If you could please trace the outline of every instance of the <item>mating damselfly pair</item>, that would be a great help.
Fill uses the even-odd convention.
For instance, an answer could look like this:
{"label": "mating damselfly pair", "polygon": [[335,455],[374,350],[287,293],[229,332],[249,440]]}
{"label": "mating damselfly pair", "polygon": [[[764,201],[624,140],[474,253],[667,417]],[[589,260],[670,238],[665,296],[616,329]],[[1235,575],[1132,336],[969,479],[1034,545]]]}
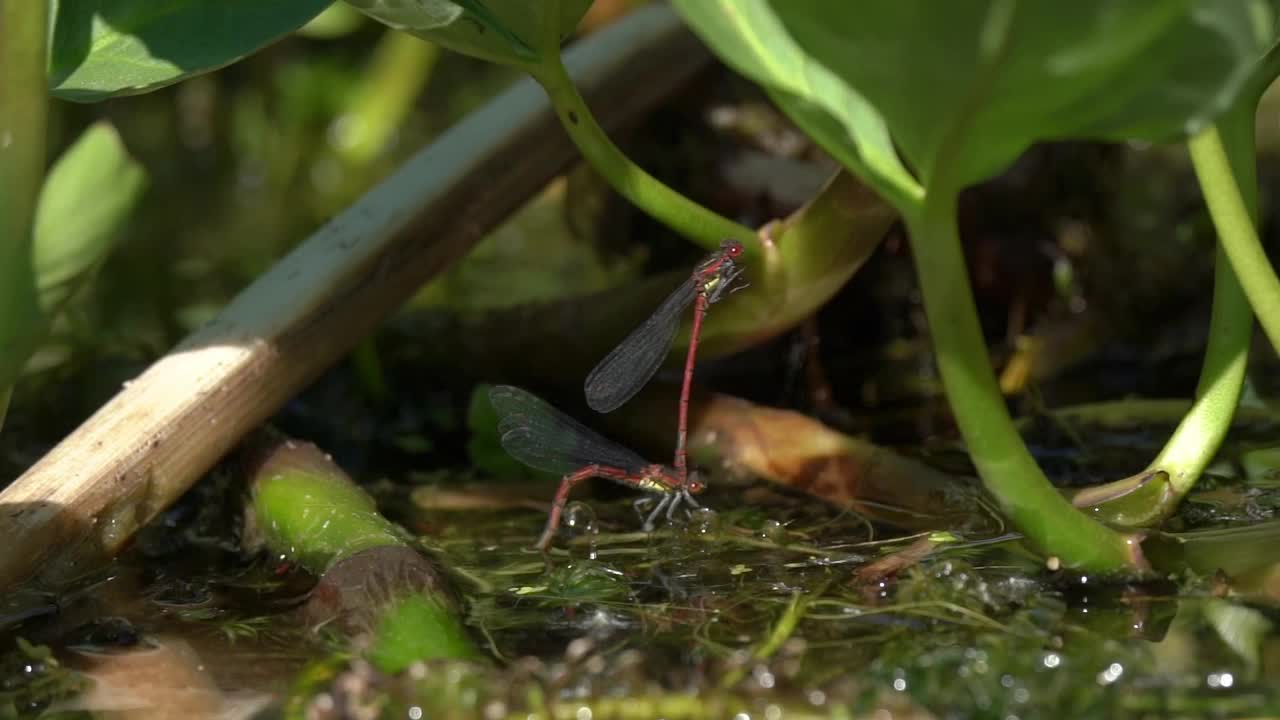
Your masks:
{"label": "mating damselfly pair", "polygon": [[647,532],[664,510],[669,520],[683,503],[698,507],[693,497],[705,488],[695,473],[689,473],[686,448],[689,395],[700,332],[708,308],[732,290],[743,269],[736,263],[744,247],[736,240],[723,240],[718,250],[698,264],[685,282],[668,296],[649,318],[609,353],[587,377],[584,388],[588,406],[600,413],[612,412],[636,395],[654,376],[673,343],[683,313],[692,303],[694,311],[681,391],[674,458],[671,466],[648,462],[632,450],[607,439],[528,392],[514,386],[496,386],[490,390],[490,400],[498,414],[501,445],[513,458],[536,469],[563,475],[544,530],[536,545],[545,552],[550,544],[572,488],[583,481],[597,476],[663,496],[647,517],[644,527]]}

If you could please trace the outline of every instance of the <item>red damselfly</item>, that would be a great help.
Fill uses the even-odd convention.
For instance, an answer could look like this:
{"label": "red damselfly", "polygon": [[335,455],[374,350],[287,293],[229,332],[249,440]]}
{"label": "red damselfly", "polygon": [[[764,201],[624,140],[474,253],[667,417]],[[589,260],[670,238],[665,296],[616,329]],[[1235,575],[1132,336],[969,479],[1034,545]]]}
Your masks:
{"label": "red damselfly", "polygon": [[705,488],[696,476],[678,479],[672,468],[648,462],[636,453],[598,434],[525,390],[511,386],[499,385],[490,389],[489,398],[499,417],[498,427],[502,446],[513,458],[533,468],[563,475],[546,526],[535,547],[545,551],[550,544],[571,491],[579,483],[595,476],[663,496],[645,520],[644,529],[650,531],[656,518],[665,510],[669,521],[682,502],[698,507],[692,496]]}
{"label": "red damselfly", "polygon": [[664,300],[649,318],[609,353],[592,371],[585,381],[584,389],[588,405],[597,412],[606,413],[616,409],[633,397],[652,377],[669,351],[685,309],[692,303],[694,312],[680,398],[676,447],[673,465],[676,478],[682,483],[688,478],[686,450],[688,402],[698,342],[704,317],[709,306],[723,297],[733,282],[743,271],[735,262],[744,250],[741,243],[732,239],[722,241],[720,248],[697,265],[687,280]]}

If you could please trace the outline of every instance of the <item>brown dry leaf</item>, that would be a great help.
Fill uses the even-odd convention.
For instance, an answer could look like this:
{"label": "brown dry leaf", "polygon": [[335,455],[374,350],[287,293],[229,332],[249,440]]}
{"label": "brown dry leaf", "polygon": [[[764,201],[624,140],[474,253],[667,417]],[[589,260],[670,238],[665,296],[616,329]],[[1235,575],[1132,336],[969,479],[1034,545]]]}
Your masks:
{"label": "brown dry leaf", "polygon": [[974,517],[988,517],[973,479],[950,475],[866,441],[844,435],[811,418],[795,412],[759,406],[724,394],[701,395],[691,413],[691,448],[696,452],[713,450],[728,468],[801,490],[836,505],[848,507],[867,516],[908,529],[933,529],[971,524]]}
{"label": "brown dry leaf", "polygon": [[88,665],[84,670],[93,686],[74,700],[51,709],[59,711],[82,710],[92,712],[95,717],[140,720],[183,718],[194,720],[235,720],[252,717],[271,701],[272,695],[260,692],[223,692],[210,678],[200,657],[188,643],[175,637],[159,636],[136,649],[120,652],[77,651],[78,664]]}

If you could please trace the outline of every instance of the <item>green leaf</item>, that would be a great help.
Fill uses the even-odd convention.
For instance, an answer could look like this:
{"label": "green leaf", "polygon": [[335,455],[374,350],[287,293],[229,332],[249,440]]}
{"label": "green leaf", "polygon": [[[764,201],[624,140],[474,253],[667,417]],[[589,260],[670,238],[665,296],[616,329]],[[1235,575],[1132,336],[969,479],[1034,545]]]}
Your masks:
{"label": "green leaf", "polygon": [[89,128],[57,161],[47,176],[37,206],[33,242],[33,263],[36,285],[42,310],[51,317],[105,258],[113,246],[113,242],[146,189],[147,177],[143,168],[130,156],[113,127],[108,122],[99,122]]}
{"label": "green leaf", "polygon": [[335,2],[298,30],[298,34],[311,39],[330,40],[347,36],[359,29],[363,24],[367,22],[367,18],[345,3]]}
{"label": "green leaf", "polygon": [[808,54],[869,100],[886,121],[896,142],[928,187],[933,174],[946,171],[948,192],[996,174],[1036,140],[1070,138],[1162,141],[1184,136],[1202,127],[1229,106],[1273,35],[1271,9],[1261,0],[1222,3],[1209,0],[1079,0],[1071,3],[974,0],[959,2],[912,0],[835,4],[822,0],[770,0],[770,5],[791,36]]}
{"label": "green leaf", "polygon": [[1261,665],[1261,650],[1274,626],[1260,611],[1224,600],[1210,599],[1206,601],[1203,609],[1205,617],[1224,643],[1239,657],[1245,662],[1248,669],[1248,679],[1256,678],[1258,670]]}
{"label": "green leaf", "polygon": [[[558,51],[560,43],[569,37],[591,4],[591,0],[430,0],[346,0],[349,4],[389,26],[428,40],[457,52],[498,63],[526,67],[538,64],[543,57]],[[547,33],[554,21],[555,34]]]}
{"label": "green leaf", "polygon": [[92,102],[116,96],[144,93],[232,63],[306,24],[328,6],[331,0],[53,0],[49,84],[54,95],[65,100]]}
{"label": "green leaf", "polygon": [[55,313],[101,262],[111,248],[112,239],[132,211],[146,185],[145,171],[128,156],[114,129],[104,121],[90,127],[55,164],[45,178],[36,207],[30,255],[0,267],[0,281],[5,292],[0,311],[0,388],[6,388],[16,380],[29,356],[41,342]]}
{"label": "green leaf", "polygon": [[684,19],[727,65],[763,86],[782,110],[833,156],[873,186],[896,205],[916,202],[923,190],[900,162],[883,119],[865,98],[805,51],[791,37],[766,0],[674,0],[673,4]]}

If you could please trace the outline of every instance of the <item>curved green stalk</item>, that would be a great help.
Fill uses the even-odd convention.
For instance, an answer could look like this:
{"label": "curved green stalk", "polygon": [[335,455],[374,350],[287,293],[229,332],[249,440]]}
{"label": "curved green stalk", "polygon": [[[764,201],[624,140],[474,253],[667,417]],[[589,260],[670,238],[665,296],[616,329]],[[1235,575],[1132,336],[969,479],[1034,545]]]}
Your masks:
{"label": "curved green stalk", "polygon": [[949,402],[982,481],[1017,527],[1043,552],[1058,559],[1063,565],[1090,571],[1114,571],[1144,566],[1137,539],[1114,531],[1094,521],[1072,507],[1047,480],[1016,431],[995,378],[977,316],[956,224],[956,196],[954,192],[929,190],[923,207],[907,216],[910,240],[934,348]]}
{"label": "curved green stalk", "polygon": [[756,251],[755,233],[748,228],[711,211],[668,187],[638,166],[616,147],[598,124],[578,92],[558,53],[550,56],[539,66],[529,69],[530,73],[545,89],[567,133],[586,159],[610,184],[615,190],[648,214],[677,232],[697,242],[707,249],[715,249],[724,238],[734,238],[743,242],[749,254]]}
{"label": "curved green stalk", "polygon": [[[1217,248],[1213,305],[1207,348],[1194,404],[1149,469],[1168,472],[1172,493],[1154,512],[1153,521],[1167,516],[1194,485],[1219,448],[1230,426],[1242,390],[1247,364],[1247,355],[1253,332],[1253,319],[1248,298],[1227,254],[1225,241],[1220,241]],[[1223,154],[1192,152],[1193,163],[1207,198],[1210,191],[1207,185],[1222,169],[1205,163],[1225,160],[1229,166],[1226,170],[1235,180],[1234,186],[1218,190],[1239,193],[1238,201],[1253,219],[1257,217],[1258,207],[1255,161],[1255,98],[1245,98],[1217,122],[1217,131],[1222,142]]]}
{"label": "curved green stalk", "polygon": [[1219,448],[1230,426],[1242,391],[1253,324],[1248,300],[1223,249],[1220,245],[1215,259],[1215,280],[1210,330],[1195,401],[1159,454],[1146,469],[1168,472],[1171,493],[1152,512],[1151,522],[1155,522],[1171,513],[1185,494],[1190,491]]}
{"label": "curved green stalk", "polygon": [[37,201],[45,170],[46,120],[48,108],[46,77],[46,48],[48,8],[45,0],[0,1],[0,393],[6,392],[16,378],[43,328],[43,319],[38,302],[32,257],[32,231]]}
{"label": "curved green stalk", "polygon": [[1280,350],[1280,282],[1260,243],[1241,189],[1232,171],[1231,163],[1219,127],[1211,126],[1189,141],[1190,154],[1222,246],[1264,331],[1274,347]]}
{"label": "curved green stalk", "polygon": [[[849,278],[874,251],[899,216],[898,212],[848,170],[841,170],[833,176],[816,196],[800,209],[777,224],[772,236],[779,246],[780,260],[778,264],[789,276],[809,280],[822,277],[834,267],[848,266],[848,275],[842,275],[838,281],[841,288]],[[813,311],[806,308],[806,314]]]}

